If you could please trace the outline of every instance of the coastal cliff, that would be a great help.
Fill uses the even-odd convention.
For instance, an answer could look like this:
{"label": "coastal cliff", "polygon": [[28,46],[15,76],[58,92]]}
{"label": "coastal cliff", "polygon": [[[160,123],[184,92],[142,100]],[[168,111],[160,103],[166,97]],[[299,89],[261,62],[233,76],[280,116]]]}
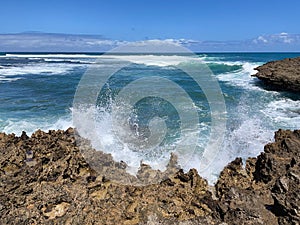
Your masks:
{"label": "coastal cliff", "polygon": [[282,60],[275,61],[269,62],[254,69],[259,72],[251,76],[256,77],[262,81],[273,89],[282,90],[287,91],[300,92],[300,57],[295,58],[289,58]]}
{"label": "coastal cliff", "polygon": [[[180,170],[161,183],[144,186],[121,185],[110,181],[100,174],[95,172],[86,162],[78,147],[78,137],[75,138],[76,130],[70,128],[65,131],[61,130],[45,132],[37,131],[29,138],[24,132],[19,138],[13,134],[0,133],[0,224],[182,224],[275,224],[300,224],[300,197],[299,193],[300,179],[300,131],[278,130],[275,135],[275,142],[266,145],[263,152],[257,158],[249,158],[244,167],[241,158],[236,159],[223,169],[215,186],[209,186],[205,180],[199,176],[196,170],[191,170],[186,173]],[[81,138],[81,142],[86,144],[87,148],[91,148],[88,142]],[[105,153],[101,153],[103,157],[111,157]]]}

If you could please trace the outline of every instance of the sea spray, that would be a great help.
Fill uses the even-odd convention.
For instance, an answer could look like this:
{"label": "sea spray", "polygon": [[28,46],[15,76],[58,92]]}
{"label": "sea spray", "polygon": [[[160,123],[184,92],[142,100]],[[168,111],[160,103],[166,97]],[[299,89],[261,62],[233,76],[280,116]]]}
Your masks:
{"label": "sea spray", "polygon": [[[195,105],[200,118],[199,125],[201,134],[198,140],[199,155],[207,140],[210,130],[210,123],[208,105],[202,92],[193,85],[180,73],[174,73],[174,66],[183,63],[192,65],[198,62],[205,62],[217,72],[215,76],[221,87],[225,98],[228,115],[226,135],[223,145],[223,150],[210,169],[201,174],[207,178],[211,183],[215,181],[223,166],[236,157],[240,156],[244,159],[254,155],[263,150],[263,145],[273,139],[273,132],[279,128],[292,129],[299,127],[300,103],[299,97],[277,92],[264,90],[257,80],[251,77],[255,67],[271,60],[297,56],[297,54],[275,53],[225,53],[219,54],[210,53],[198,55],[199,59],[173,54],[159,56],[151,54],[147,54],[141,57],[129,54],[121,57],[132,60],[131,68],[123,73],[123,82],[128,82],[133,74],[129,71],[134,70],[137,77],[139,72],[146,69],[155,73],[159,73],[166,77],[171,77],[185,87],[191,97],[196,99]],[[104,65],[95,61],[102,55],[80,54],[33,54],[19,54],[1,55],[0,63],[0,131],[20,135],[24,129],[29,134],[38,129],[46,130],[53,129],[66,129],[72,125],[72,102],[76,88],[81,77],[89,66],[100,67]],[[110,152],[115,152],[115,157],[119,160],[123,157],[132,157],[133,162],[135,155],[130,153],[128,146],[119,145],[113,133],[109,132],[112,125],[112,116],[106,108],[97,107],[98,115],[97,123],[90,124],[97,127],[97,137],[103,137],[101,143],[109,146]],[[164,158],[169,158],[169,154],[178,142],[178,132],[174,132],[169,135],[169,143],[161,151],[166,153]],[[185,169],[199,167],[196,154]],[[141,118],[132,116],[132,127],[143,129],[133,124]],[[118,89],[122,83],[114,83],[110,88]],[[111,95],[107,93],[108,98],[104,100],[111,106]],[[153,167],[163,169],[160,164],[155,164],[152,160]],[[94,143],[98,150],[104,149],[98,143]],[[88,138],[93,139],[92,133]],[[133,164],[132,168],[139,165]],[[111,67],[117,66],[111,63]],[[136,173],[133,169],[130,173]],[[121,150],[125,153],[120,154]]]}

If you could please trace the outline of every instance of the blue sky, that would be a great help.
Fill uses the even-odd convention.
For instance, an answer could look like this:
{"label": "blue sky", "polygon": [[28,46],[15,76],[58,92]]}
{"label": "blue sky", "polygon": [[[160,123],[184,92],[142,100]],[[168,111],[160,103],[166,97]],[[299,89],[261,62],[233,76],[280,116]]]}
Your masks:
{"label": "blue sky", "polygon": [[15,33],[27,31],[35,31],[61,33],[86,34],[96,34],[103,35],[108,38],[122,40],[133,40],[177,38],[181,38],[201,40],[238,40],[252,38],[261,35],[285,32],[290,33],[299,33],[300,25],[299,13],[300,7],[300,1],[296,0],[254,0],[250,1],[240,0],[191,0],[187,1],[169,0],[111,0],[61,1],[55,0],[47,1],[41,0],[37,1],[29,0],[25,1],[17,0],[1,1],[0,26],[0,33]]}
{"label": "blue sky", "polygon": [[[179,42],[196,51],[300,51],[300,21],[299,16],[300,0],[246,0],[190,0],[186,1],[172,0],[89,0],[83,1],[59,0],[29,0],[25,1],[17,0],[1,1],[0,23],[0,51],[91,51],[95,49],[106,50],[118,45],[120,41],[127,42],[158,39]],[[29,31],[49,33],[67,34],[63,36],[28,34]],[[78,34],[98,35],[97,37],[83,36]],[[102,41],[103,39],[111,40],[111,43]],[[23,32],[27,32],[26,35],[19,35]],[[67,35],[72,33],[78,36]]]}

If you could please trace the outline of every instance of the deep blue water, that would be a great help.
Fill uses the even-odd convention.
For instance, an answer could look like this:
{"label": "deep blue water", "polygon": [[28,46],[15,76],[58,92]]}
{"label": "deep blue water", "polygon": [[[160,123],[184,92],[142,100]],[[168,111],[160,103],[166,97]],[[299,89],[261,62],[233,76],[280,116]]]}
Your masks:
{"label": "deep blue water", "polygon": [[[38,129],[46,130],[53,129],[65,129],[73,125],[72,118],[73,103],[75,92],[80,80],[89,68],[101,68],[102,64],[97,62],[102,54],[80,54],[12,53],[0,55],[0,132],[14,133],[19,134],[24,130],[30,134]],[[269,61],[292,57],[300,56],[300,53],[198,53],[197,59],[208,66],[217,80],[223,93],[226,105],[227,115],[226,133],[220,165],[215,166],[218,174],[218,168],[224,165],[237,156],[245,157],[257,155],[263,149],[263,145],[272,140],[274,131],[280,128],[289,129],[295,129],[300,127],[300,96],[295,94],[265,90],[261,82],[249,75],[256,73],[254,68]],[[122,59],[129,60],[132,64],[118,71],[101,91],[97,103],[98,108],[103,113],[97,128],[100,135],[107,137],[108,142],[115,140],[108,131],[113,121],[111,107],[115,98],[122,89],[135,80],[143,77],[158,76],[170,80],[183,88],[194,103],[199,117],[200,136],[197,143],[201,149],[210,132],[211,117],[209,104],[204,93],[194,81],[176,66],[183,60],[188,63],[196,58],[184,59],[177,55],[141,55],[123,55]],[[150,120],[157,116],[165,119],[168,129],[163,145],[172,146],[180,136],[180,119],[176,107],[162,98],[150,96],[138,102],[128,121],[139,135],[147,137],[149,133],[148,125]],[[128,157],[128,151],[120,152],[122,148],[112,149],[111,144],[107,144],[110,153],[117,154],[121,157]],[[158,87],[162,92],[166,91],[165,87]],[[148,156],[153,160],[157,155]],[[118,108],[121,116],[123,108]],[[82,113],[83,121],[86,116]],[[191,162],[191,167],[196,166]],[[126,161],[130,163],[130,157]],[[175,90],[174,95],[178,94]]]}

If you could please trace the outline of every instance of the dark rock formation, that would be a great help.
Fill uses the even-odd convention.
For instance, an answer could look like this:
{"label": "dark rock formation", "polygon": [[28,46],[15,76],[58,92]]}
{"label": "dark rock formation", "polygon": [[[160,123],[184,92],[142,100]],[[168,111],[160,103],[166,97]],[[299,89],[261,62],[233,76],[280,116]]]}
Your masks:
{"label": "dark rock formation", "polygon": [[300,92],[300,57],[297,58],[289,58],[282,60],[269,62],[263,65],[256,68],[254,69],[258,71],[259,72],[251,76],[254,76],[258,78],[268,85],[272,88],[279,90],[291,91],[296,92]]}
{"label": "dark rock formation", "polygon": [[[199,176],[196,170],[190,170],[187,174],[180,170],[158,184],[150,184],[146,186],[121,185],[113,182],[92,169],[85,161],[78,147],[78,138],[74,138],[75,132],[71,128],[66,131],[50,131],[46,133],[38,130],[29,138],[24,132],[21,137],[0,133],[0,224],[167,224],[179,224],[183,225],[200,224],[300,224],[300,131],[287,131],[279,130],[275,136],[275,142],[265,146],[264,152],[256,158],[249,158],[244,169],[240,157],[233,161],[223,170],[215,187],[208,186],[206,181]],[[100,152],[101,156],[109,161],[105,169],[111,168],[122,173],[123,167],[122,163],[111,162],[111,156]],[[92,149],[83,138],[81,144],[86,142],[86,148]]]}

